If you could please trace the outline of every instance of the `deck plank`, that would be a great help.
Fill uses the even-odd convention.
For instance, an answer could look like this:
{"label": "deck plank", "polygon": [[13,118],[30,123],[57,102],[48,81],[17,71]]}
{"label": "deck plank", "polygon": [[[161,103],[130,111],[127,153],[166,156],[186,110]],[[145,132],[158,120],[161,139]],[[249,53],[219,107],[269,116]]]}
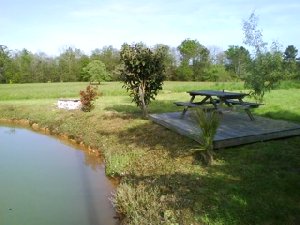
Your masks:
{"label": "deck plank", "polygon": [[[239,112],[227,112],[220,115],[220,125],[217,131],[217,133],[214,139],[214,148],[216,149],[263,141],[268,140],[300,135],[300,124],[281,120],[276,120],[264,117],[256,116],[254,121],[249,120],[247,114]],[[149,116],[150,120],[176,132],[182,135],[184,135],[198,142],[200,142],[201,131],[192,115],[192,111],[188,111],[182,119],[181,112],[177,112],[157,114],[152,114]]]}

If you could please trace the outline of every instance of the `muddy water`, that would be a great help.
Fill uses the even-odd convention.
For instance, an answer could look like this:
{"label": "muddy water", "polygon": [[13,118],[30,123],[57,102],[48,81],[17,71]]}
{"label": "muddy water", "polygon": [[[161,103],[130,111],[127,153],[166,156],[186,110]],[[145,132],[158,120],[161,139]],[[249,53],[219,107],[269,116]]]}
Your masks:
{"label": "muddy water", "polygon": [[118,224],[114,218],[115,214],[114,210],[109,200],[113,187],[112,183],[105,177],[103,164],[98,163],[99,159],[72,147],[64,144],[58,140],[51,137],[33,132],[29,130],[17,128],[0,126],[0,225],[7,225],[107,225]]}

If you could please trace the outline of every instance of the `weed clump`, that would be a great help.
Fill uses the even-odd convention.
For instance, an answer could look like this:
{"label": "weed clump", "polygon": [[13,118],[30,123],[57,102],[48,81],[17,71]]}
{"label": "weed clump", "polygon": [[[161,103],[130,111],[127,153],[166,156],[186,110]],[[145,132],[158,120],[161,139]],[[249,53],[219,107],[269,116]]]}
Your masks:
{"label": "weed clump", "polygon": [[117,192],[112,200],[113,203],[116,208],[118,213],[122,215],[126,215],[125,220],[127,220],[122,222],[125,224],[167,224],[163,215],[164,211],[163,206],[159,198],[160,194],[158,188],[148,188],[142,185],[141,184],[135,187],[129,184],[124,183],[119,185]]}

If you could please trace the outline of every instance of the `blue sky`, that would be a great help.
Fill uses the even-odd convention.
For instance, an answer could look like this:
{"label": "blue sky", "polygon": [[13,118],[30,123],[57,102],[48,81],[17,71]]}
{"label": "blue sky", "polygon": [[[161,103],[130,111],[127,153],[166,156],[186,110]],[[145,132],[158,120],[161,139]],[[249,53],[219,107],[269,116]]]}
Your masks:
{"label": "blue sky", "polygon": [[210,0],[90,0],[0,0],[0,44],[5,45],[12,49],[20,50],[25,48],[35,53],[40,51],[52,55],[57,55],[69,46],[78,48],[89,54],[91,50],[109,45],[119,48],[124,43],[145,42],[149,47],[159,43],[177,47],[185,38],[196,39],[205,46],[216,46],[224,50],[230,45],[243,45],[242,21],[248,18],[255,9],[255,13],[259,18],[258,24],[262,32],[264,41],[270,43],[277,40],[285,50],[286,45],[294,45],[300,50],[300,0],[294,0]]}

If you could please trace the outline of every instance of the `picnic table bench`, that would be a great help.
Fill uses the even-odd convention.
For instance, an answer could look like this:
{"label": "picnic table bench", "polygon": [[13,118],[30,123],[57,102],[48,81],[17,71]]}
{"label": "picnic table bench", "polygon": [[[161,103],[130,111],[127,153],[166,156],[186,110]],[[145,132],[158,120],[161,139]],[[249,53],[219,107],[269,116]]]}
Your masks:
{"label": "picnic table bench", "polygon": [[264,105],[260,103],[248,102],[244,102],[243,100],[243,102],[232,100],[226,100],[225,104],[227,103],[229,106],[236,105],[240,106],[244,108],[257,108],[261,105]]}
{"label": "picnic table bench", "polygon": [[[250,110],[250,109],[259,107],[262,104],[250,102],[245,102],[244,103],[243,98],[249,94],[244,93],[230,92],[225,91],[203,90],[199,90],[195,91],[190,91],[186,92],[189,93],[191,97],[191,98],[189,102],[173,102],[178,106],[184,106],[183,113],[182,111],[182,116],[184,116],[186,112],[189,108],[197,108],[195,107],[201,108],[206,111],[210,111],[214,110],[221,111],[223,110],[221,109],[224,104],[229,107],[236,106],[241,108],[246,112],[250,119],[251,120],[255,120],[255,119]],[[204,98],[199,102],[194,102],[196,96],[203,96]]]}
{"label": "picnic table bench", "polygon": [[206,111],[210,111],[215,110],[217,109],[213,106],[209,106],[207,105],[212,103],[202,103],[202,104],[190,102],[174,102],[175,105],[179,106],[183,106],[185,107],[183,112],[183,116],[185,114],[188,108],[200,108]]}

